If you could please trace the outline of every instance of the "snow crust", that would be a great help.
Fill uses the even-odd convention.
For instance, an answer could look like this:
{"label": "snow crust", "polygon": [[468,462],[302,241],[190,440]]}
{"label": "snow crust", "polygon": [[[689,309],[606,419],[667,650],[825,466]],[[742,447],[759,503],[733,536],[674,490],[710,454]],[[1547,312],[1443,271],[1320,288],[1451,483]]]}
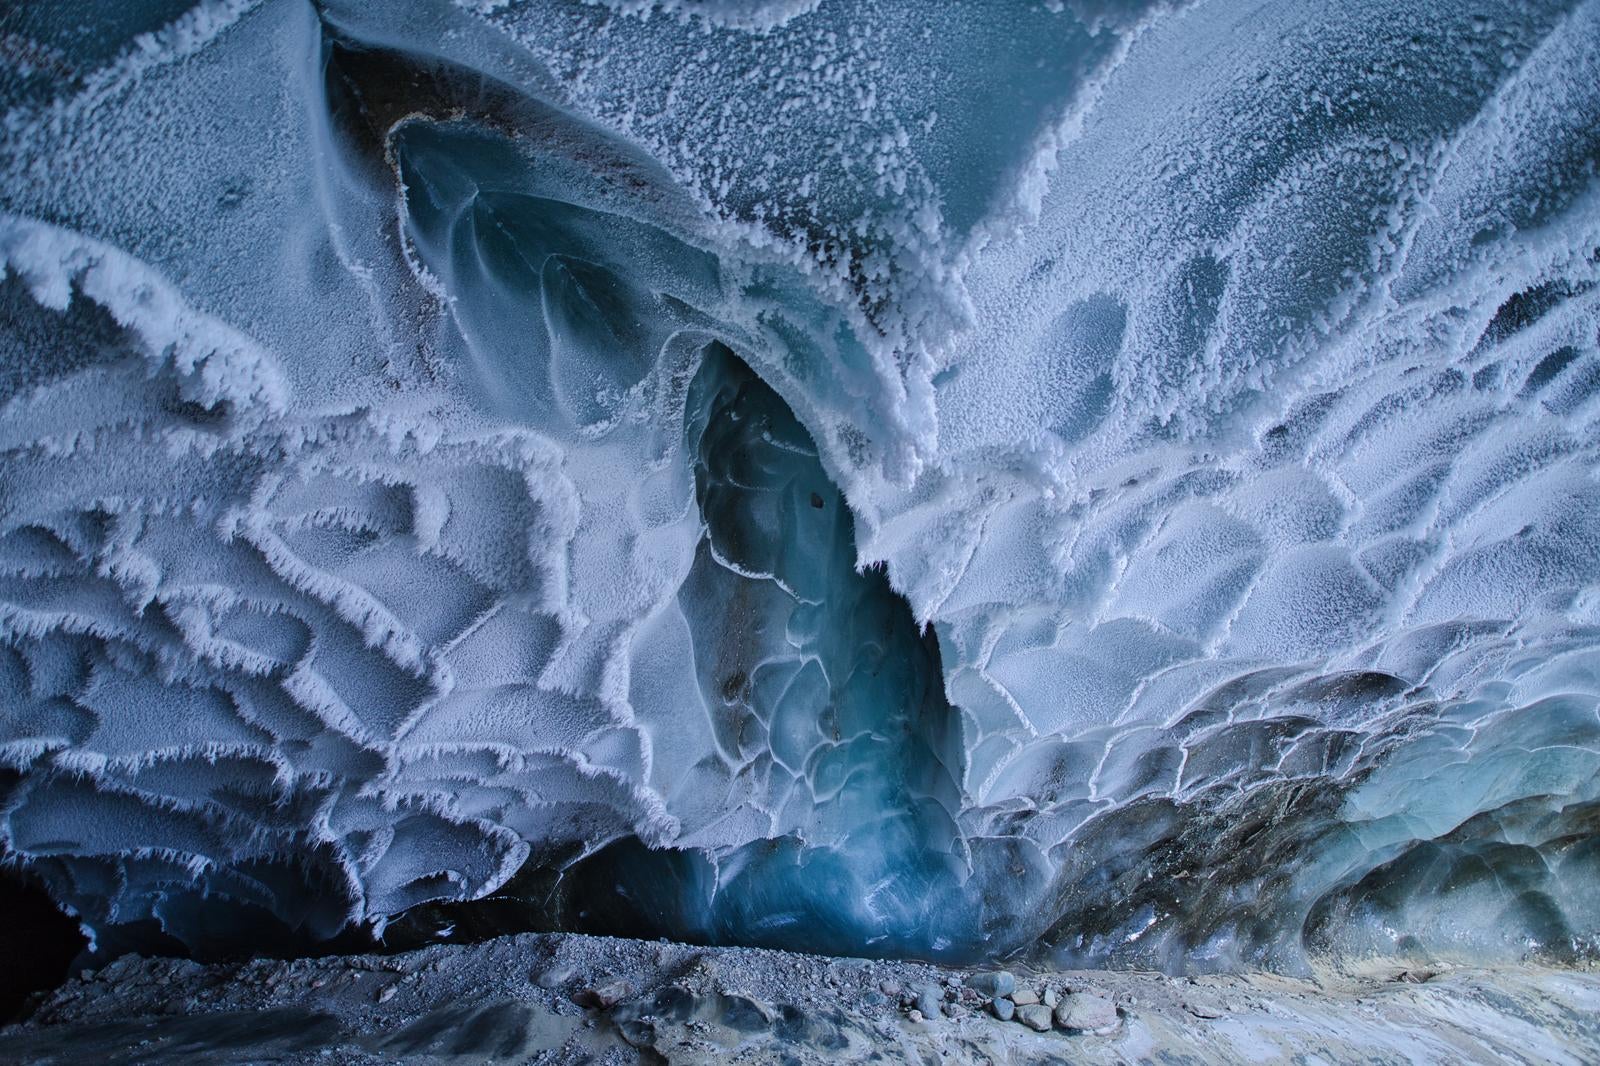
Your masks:
{"label": "snow crust", "polygon": [[[1595,824],[1600,778],[1600,426],[1600,3],[1185,4],[469,3],[133,5],[115,20],[64,4],[23,11],[0,48],[19,59],[0,73],[0,845],[96,930],[152,928],[202,949],[291,931],[309,943],[430,901],[479,899],[533,869],[568,869],[567,900],[609,879],[634,922],[679,934],[784,945],[829,928],[839,950],[973,957],[1032,947],[1068,964],[1302,968],[1308,951],[1579,957],[1600,935]],[[756,410],[697,403],[732,387]]]}

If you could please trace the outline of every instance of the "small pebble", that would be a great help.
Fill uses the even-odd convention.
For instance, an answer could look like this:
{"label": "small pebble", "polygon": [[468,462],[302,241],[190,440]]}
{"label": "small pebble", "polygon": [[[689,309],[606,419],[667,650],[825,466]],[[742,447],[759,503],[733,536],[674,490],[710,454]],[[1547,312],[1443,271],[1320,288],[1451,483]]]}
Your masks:
{"label": "small pebble", "polygon": [[919,1023],[924,1020],[924,1016],[920,1010],[914,1008],[909,1011],[907,1016],[910,1021],[914,1023]]}

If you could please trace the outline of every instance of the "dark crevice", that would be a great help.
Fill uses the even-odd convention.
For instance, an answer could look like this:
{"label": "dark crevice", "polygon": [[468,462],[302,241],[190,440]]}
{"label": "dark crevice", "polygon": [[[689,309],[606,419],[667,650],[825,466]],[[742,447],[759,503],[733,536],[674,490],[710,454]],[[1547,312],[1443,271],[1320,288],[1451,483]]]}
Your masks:
{"label": "dark crevice", "polygon": [[535,927],[709,944],[761,946],[860,956],[975,957],[987,953],[981,935],[961,932],[974,909],[965,898],[955,823],[956,786],[946,752],[954,712],[945,698],[937,637],[919,625],[880,567],[857,571],[853,522],[841,494],[826,476],[809,435],[777,393],[728,349],[712,344],[689,391],[685,433],[706,533],[678,603],[696,636],[696,669],[731,790],[776,818],[774,837],[719,848],[655,849],[630,836],[581,857],[538,856],[491,901],[421,908],[392,927],[390,938],[473,938]]}
{"label": "dark crevice", "polygon": [[39,880],[20,871],[0,857],[0,913],[6,917],[0,927],[0,954],[7,962],[0,969],[0,1026],[21,1016],[34,994],[53,990],[69,976],[74,963],[88,944],[76,920],[61,911]]}
{"label": "dark crevice", "polygon": [[1566,300],[1582,295],[1590,289],[1590,285],[1561,279],[1539,285],[1513,294],[1502,303],[1486,328],[1479,342],[1480,348],[1499,343],[1516,333],[1531,327]]}

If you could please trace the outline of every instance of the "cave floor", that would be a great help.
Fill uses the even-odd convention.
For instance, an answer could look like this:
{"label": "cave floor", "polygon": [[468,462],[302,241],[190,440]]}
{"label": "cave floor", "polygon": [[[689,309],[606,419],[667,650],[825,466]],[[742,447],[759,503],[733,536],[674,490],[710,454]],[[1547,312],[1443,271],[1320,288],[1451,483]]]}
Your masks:
{"label": "cave floor", "polygon": [[[1019,989],[1085,996],[1116,1010],[1112,1032],[1034,1031],[995,1017],[969,971],[916,963],[852,960],[755,949],[725,949],[567,934],[525,934],[468,945],[442,944],[407,953],[212,965],[130,956],[69,982],[35,1004],[25,1021],[0,1031],[0,1061],[22,1063],[360,1063],[379,1062],[654,1063],[990,1062],[999,1063],[1478,1062],[1579,1063],[1600,1061],[1600,972],[1541,968],[1406,970],[1392,965],[1304,980],[1261,974],[1175,978],[1136,972],[1081,971],[1038,973],[1013,966]],[[912,1012],[919,995],[942,1001],[933,1021]]]}

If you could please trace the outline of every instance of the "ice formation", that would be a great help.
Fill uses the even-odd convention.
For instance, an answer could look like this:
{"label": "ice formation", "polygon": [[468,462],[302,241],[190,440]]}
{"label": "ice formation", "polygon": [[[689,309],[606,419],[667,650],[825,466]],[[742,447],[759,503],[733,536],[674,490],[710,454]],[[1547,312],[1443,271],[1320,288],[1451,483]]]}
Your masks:
{"label": "ice formation", "polygon": [[108,944],[295,950],[444,904],[497,897],[536,923],[838,951],[973,959],[1028,949],[1068,964],[1298,968],[1319,951],[1498,959],[1591,954],[1600,915],[1600,3],[1281,2],[558,0],[152,0],[20,6],[0,23],[0,848]]}

